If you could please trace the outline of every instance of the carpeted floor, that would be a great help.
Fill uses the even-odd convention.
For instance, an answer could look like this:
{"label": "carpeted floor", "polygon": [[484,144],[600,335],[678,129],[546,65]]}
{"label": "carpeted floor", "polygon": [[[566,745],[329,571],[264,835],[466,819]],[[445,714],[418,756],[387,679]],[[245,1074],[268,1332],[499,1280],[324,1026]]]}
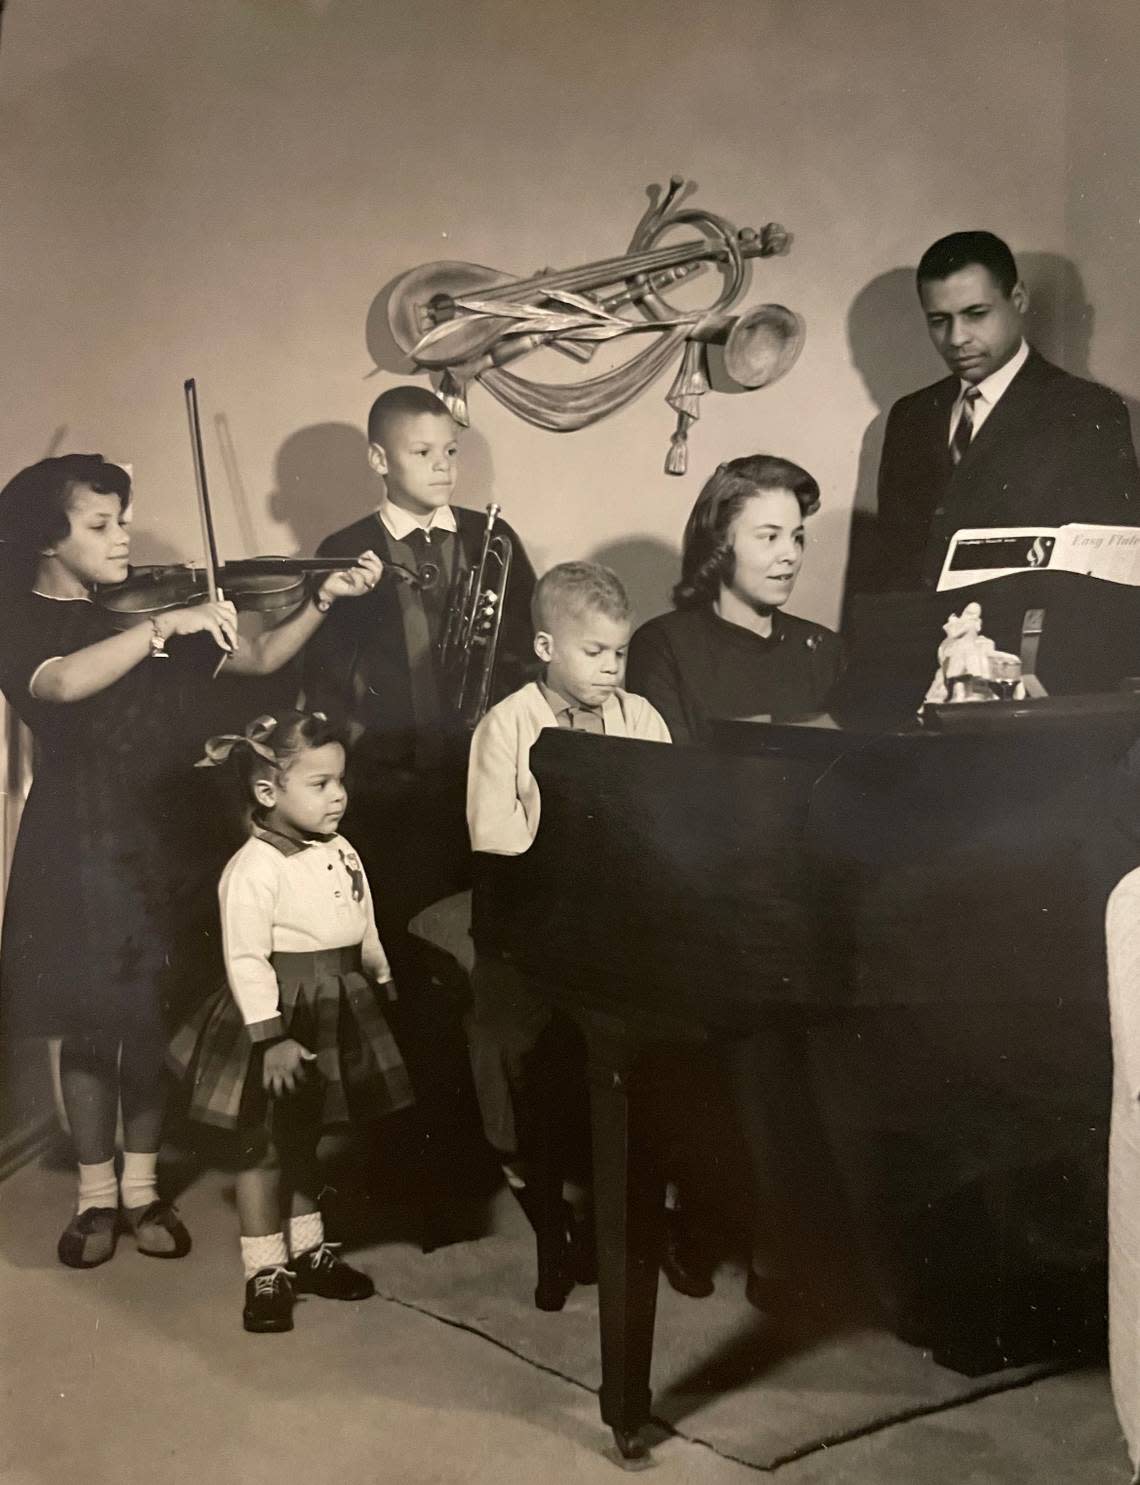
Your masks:
{"label": "carpeted floor", "polygon": [[[168,1485],[192,1485],[238,1472],[251,1485],[334,1481],[341,1485],[530,1485],[567,1478],[584,1485],[618,1478],[601,1453],[608,1436],[597,1415],[593,1291],[576,1291],[563,1315],[543,1316],[529,1308],[533,1276],[529,1242],[510,1202],[491,1205],[492,1235],[422,1256],[415,1242],[416,1213],[377,1201],[372,1237],[359,1256],[385,1296],[356,1306],[303,1301],[291,1337],[249,1337],[240,1330],[241,1287],[230,1177],[214,1169],[198,1175],[179,1200],[196,1239],[192,1256],[177,1265],[141,1260],[125,1242],[113,1262],[87,1275],[63,1269],[54,1259],[54,1241],[73,1188],[69,1172],[42,1162],[20,1171],[0,1188],[0,1476],[10,1485],[59,1485],[81,1478],[96,1485],[158,1474]],[[663,1289],[654,1379],[657,1411],[670,1428],[655,1449],[657,1479],[685,1485],[738,1485],[764,1471],[741,1460],[809,1449],[771,1474],[786,1485],[907,1485],[934,1478],[958,1485],[1018,1485],[1032,1477],[1057,1485],[1124,1485],[1128,1469],[1102,1371],[1056,1376],[968,1403],[977,1386],[872,1333],[811,1340],[783,1357],[756,1335],[736,1276],[722,1271],[713,1300],[688,1302]],[[860,1426],[870,1409],[904,1419],[825,1448],[827,1434]]]}
{"label": "carpeted floor", "polygon": [[[721,1267],[714,1296],[698,1301],[681,1297],[660,1281],[653,1375],[654,1415],[670,1430],[707,1445],[726,1457],[767,1470],[823,1447],[998,1390],[1019,1386],[1046,1369],[1029,1367],[971,1379],[936,1365],[928,1355],[878,1330],[853,1326],[837,1332],[813,1319],[806,1305],[802,1324],[775,1335],[743,1299],[744,1272]],[[407,1245],[387,1252],[379,1282],[386,1297],[489,1338],[514,1353],[594,1392],[600,1384],[596,1288],[576,1288],[560,1315],[539,1313],[530,1302],[534,1279],[533,1239],[518,1206],[503,1192],[493,1205],[491,1234],[423,1256]]]}

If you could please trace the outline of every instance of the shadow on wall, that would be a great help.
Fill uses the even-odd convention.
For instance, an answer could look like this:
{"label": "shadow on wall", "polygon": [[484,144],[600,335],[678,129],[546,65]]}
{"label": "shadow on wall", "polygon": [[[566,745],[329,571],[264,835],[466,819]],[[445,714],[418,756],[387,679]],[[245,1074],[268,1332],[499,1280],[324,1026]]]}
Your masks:
{"label": "shadow on wall", "polygon": [[680,550],[651,537],[624,539],[606,544],[589,554],[588,560],[605,565],[617,573],[627,590],[634,612],[635,626],[671,608],[671,592],[680,575]]}
{"label": "shadow on wall", "polygon": [[877,410],[862,439],[851,518],[844,600],[844,614],[851,595],[875,586],[878,563],[876,535],[876,484],[887,415],[893,403],[901,396],[937,379],[939,361],[927,338],[917,300],[913,267],[897,267],[873,278],[856,296],[848,313],[847,336],[852,359]]}
{"label": "shadow on wall", "polygon": [[381,495],[381,484],[369,466],[367,437],[363,429],[344,423],[324,423],[305,427],[288,436],[275,458],[276,488],[269,494],[268,505],[272,519],[290,527],[294,535],[296,549],[303,555],[312,555],[323,538],[360,518],[377,505]]}
{"label": "shadow on wall", "polygon": [[[1023,280],[1029,292],[1030,304],[1026,319],[1027,338],[1043,354],[1074,375],[1095,379],[1090,368],[1097,310],[1089,301],[1080,269],[1069,259],[1056,254],[1029,252],[1018,256]],[[1115,389],[1127,405],[1132,425],[1134,442],[1140,425],[1140,400]]]}
{"label": "shadow on wall", "polygon": [[415,367],[396,343],[390,330],[388,317],[389,305],[394,287],[404,275],[402,271],[382,287],[371,303],[366,317],[365,332],[366,347],[378,371],[386,372],[404,378],[411,378],[415,373]]}
{"label": "shadow on wall", "polygon": [[[941,362],[928,341],[917,297],[913,267],[897,267],[875,277],[858,293],[848,313],[847,332],[851,357],[877,410],[862,439],[852,512],[843,612],[854,594],[873,589],[881,583],[876,535],[876,484],[887,416],[896,399],[940,379]],[[1019,267],[1031,299],[1026,318],[1026,337],[1044,355],[1075,375],[1088,377],[1095,312],[1088,300],[1079,270],[1070,259],[1045,251],[1018,254]],[[1140,406],[1127,398],[1135,429]]]}

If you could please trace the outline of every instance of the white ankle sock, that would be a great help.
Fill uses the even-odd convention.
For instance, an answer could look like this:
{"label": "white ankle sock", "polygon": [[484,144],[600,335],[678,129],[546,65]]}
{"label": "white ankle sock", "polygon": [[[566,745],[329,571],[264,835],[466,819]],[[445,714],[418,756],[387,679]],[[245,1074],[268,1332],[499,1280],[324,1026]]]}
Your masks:
{"label": "white ankle sock", "polygon": [[292,1256],[297,1257],[318,1247],[324,1240],[323,1216],[318,1212],[292,1216],[289,1223],[289,1248]]}
{"label": "white ankle sock", "polygon": [[513,1190],[525,1189],[527,1183],[524,1169],[520,1161],[502,1162],[501,1167],[509,1187]]}
{"label": "white ankle sock", "polygon": [[77,1214],[94,1207],[117,1209],[119,1202],[119,1195],[114,1158],[100,1163],[78,1165],[79,1182],[76,1209]]}
{"label": "white ankle sock", "polygon": [[260,1269],[286,1266],[288,1261],[284,1233],[280,1232],[275,1234],[249,1237],[243,1235],[240,1240],[242,1260],[246,1279],[252,1278]]}
{"label": "white ankle sock", "polygon": [[120,1194],[123,1207],[136,1210],[146,1206],[157,1199],[156,1176],[157,1152],[123,1152],[123,1168],[120,1184]]}

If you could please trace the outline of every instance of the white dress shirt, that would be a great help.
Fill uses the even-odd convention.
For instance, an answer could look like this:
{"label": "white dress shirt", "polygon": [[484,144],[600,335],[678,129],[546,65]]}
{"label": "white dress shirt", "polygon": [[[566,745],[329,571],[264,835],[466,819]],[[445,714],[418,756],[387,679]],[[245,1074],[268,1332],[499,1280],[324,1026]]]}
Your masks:
{"label": "white dress shirt", "polygon": [[[1002,367],[975,385],[980,395],[974,400],[971,443],[996,405],[1028,358],[1029,346],[1023,338],[1017,351]],[[963,410],[966,395],[972,384],[962,382],[958,396],[953,404],[948,435],[948,443],[952,441]]]}
{"label": "white dress shirt", "polygon": [[440,530],[454,533],[458,530],[455,515],[450,505],[435,508],[425,526],[410,513],[385,498],[377,508],[378,517],[395,540],[404,541],[416,530]]}

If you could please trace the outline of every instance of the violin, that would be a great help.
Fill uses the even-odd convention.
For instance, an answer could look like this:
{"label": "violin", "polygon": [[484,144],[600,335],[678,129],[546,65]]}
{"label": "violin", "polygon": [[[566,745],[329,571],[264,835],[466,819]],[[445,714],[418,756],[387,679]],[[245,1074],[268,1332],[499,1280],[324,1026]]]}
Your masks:
{"label": "violin", "polygon": [[[357,565],[356,558],[312,559],[262,556],[225,562],[217,570],[218,587],[240,612],[254,612],[284,619],[304,602],[309,593],[309,575],[347,569]],[[97,591],[96,600],[118,626],[124,629],[162,613],[210,600],[210,588],[206,568],[188,563],[133,566],[125,582]],[[429,566],[420,573],[396,563],[384,562],[383,574],[418,588],[430,587],[436,572]]]}
{"label": "violin", "polygon": [[[184,384],[206,561],[204,567],[187,564],[135,566],[123,583],[97,591],[96,600],[119,628],[126,628],[172,610],[226,597],[241,611],[274,615],[278,621],[296,610],[308,597],[310,575],[348,569],[357,565],[356,557],[298,558],[263,556],[219,563],[207,487],[195,382],[192,377]],[[439,576],[430,563],[418,572],[396,563],[384,562],[383,574],[418,587],[429,587]]]}

